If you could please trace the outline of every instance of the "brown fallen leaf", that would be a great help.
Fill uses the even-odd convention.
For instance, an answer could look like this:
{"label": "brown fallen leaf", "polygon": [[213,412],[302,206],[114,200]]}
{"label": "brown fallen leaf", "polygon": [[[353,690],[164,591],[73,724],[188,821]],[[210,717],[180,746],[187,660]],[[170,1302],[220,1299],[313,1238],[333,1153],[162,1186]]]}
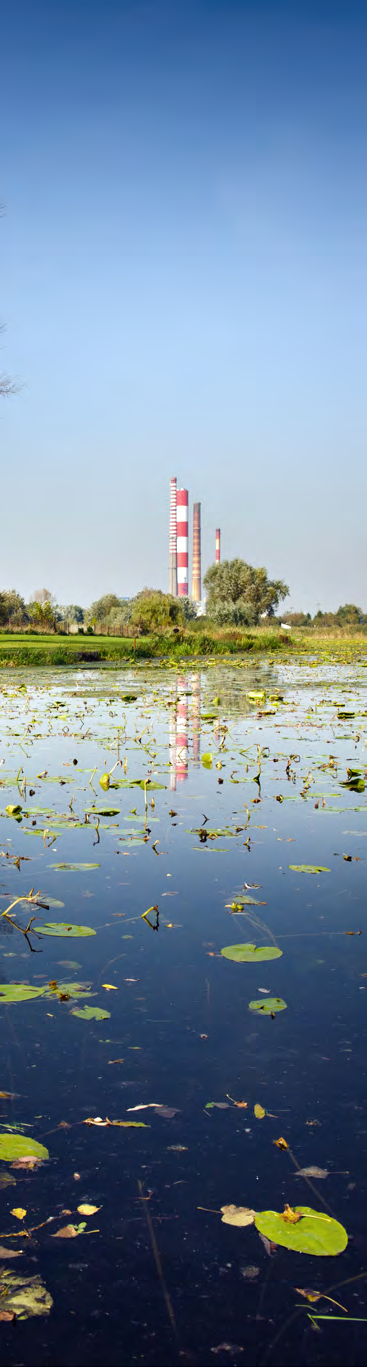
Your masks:
{"label": "brown fallen leaf", "polygon": [[0,1310],[0,1321],[7,1322],[11,1322],[15,1321],[15,1312]]}
{"label": "brown fallen leaf", "polygon": [[25,1171],[32,1171],[36,1168],[42,1166],[42,1161],[32,1154],[28,1156],[24,1156],[13,1162],[10,1166],[14,1169],[17,1169]]}
{"label": "brown fallen leaf", "polygon": [[[95,1213],[102,1208],[101,1206],[97,1207],[93,1205],[86,1204],[82,1204],[77,1207],[78,1212],[84,1215],[89,1216]],[[66,1213],[71,1213],[70,1211]]]}
{"label": "brown fallen leaf", "polygon": [[75,1225],[70,1223],[63,1227],[53,1235],[50,1237],[57,1238],[73,1239],[78,1237],[78,1231]]}
{"label": "brown fallen leaf", "polygon": [[78,1172],[74,1172],[73,1175],[74,1180],[77,1181],[81,1180],[81,1176]]}
{"label": "brown fallen leaf", "polygon": [[6,1259],[21,1256],[23,1250],[16,1251],[6,1247],[0,1246],[0,1258]]}
{"label": "brown fallen leaf", "polygon": [[344,1311],[348,1313],[345,1307],[328,1296],[324,1293],[320,1293],[308,1288],[301,1289],[303,1288],[296,1287],[295,1290],[302,1296],[310,1302],[313,1303],[317,1302],[320,1298],[327,1299],[331,1303]]}
{"label": "brown fallen leaf", "polygon": [[123,1058],[119,1058],[119,1059],[112,1060],[108,1060],[108,1065],[112,1065],[125,1063]]}
{"label": "brown fallen leaf", "polygon": [[329,1175],[328,1170],[323,1169],[315,1165],[310,1165],[310,1166],[298,1169],[297,1176],[313,1177],[321,1179],[325,1178]]}
{"label": "brown fallen leaf", "polygon": [[222,1217],[222,1222],[228,1224],[235,1226],[246,1226],[254,1222],[256,1212],[249,1208],[229,1204],[221,1207]]}

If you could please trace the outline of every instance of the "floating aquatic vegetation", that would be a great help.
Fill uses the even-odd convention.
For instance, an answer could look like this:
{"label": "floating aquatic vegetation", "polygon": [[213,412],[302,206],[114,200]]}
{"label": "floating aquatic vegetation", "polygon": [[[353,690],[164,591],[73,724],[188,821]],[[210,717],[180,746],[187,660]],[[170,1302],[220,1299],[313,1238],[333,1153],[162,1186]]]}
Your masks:
{"label": "floating aquatic vegetation", "polygon": [[42,1159],[49,1159],[49,1153],[46,1147],[37,1141],[28,1136],[11,1133],[0,1134],[0,1161],[10,1161],[26,1157],[31,1157]]}
{"label": "floating aquatic vegetation", "polygon": [[348,1242],[348,1235],[343,1225],[323,1212],[317,1212],[307,1206],[296,1206],[293,1210],[289,1206],[282,1215],[274,1211],[265,1211],[255,1215],[255,1224],[258,1231],[273,1243],[281,1245],[296,1252],[311,1254],[315,1256],[334,1256],[344,1251]]}
{"label": "floating aquatic vegetation", "polygon": [[42,925],[37,925],[36,929],[38,934],[49,936],[74,938],[79,937],[86,937],[95,935],[96,931],[91,927],[65,923],[45,923]]}
{"label": "floating aquatic vegetation", "polygon": [[283,951],[273,945],[257,946],[254,944],[236,944],[225,947],[221,951],[221,955],[227,959],[240,963],[249,962],[255,963],[256,962],[276,959],[282,956]]}

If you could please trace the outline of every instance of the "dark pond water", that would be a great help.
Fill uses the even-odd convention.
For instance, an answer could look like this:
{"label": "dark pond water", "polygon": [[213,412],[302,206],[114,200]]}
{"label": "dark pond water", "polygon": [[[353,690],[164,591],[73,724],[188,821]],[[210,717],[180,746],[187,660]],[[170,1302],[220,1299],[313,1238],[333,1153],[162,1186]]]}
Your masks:
{"label": "dark pond water", "polygon": [[[33,891],[48,909],[19,902],[0,923],[1,1133],[31,1138],[46,1146],[50,1157],[29,1171],[0,1161],[0,1312],[12,1301],[9,1277],[41,1279],[46,1313],[0,1325],[6,1363],[78,1367],[173,1364],[358,1364],[366,1360],[367,1294],[366,1179],[367,1129],[366,1068],[366,898],[367,804],[363,778],[367,761],[366,669],[361,667],[231,666],[203,670],[5,671],[0,675],[0,910]],[[222,1205],[280,1211],[303,1204],[335,1218],[347,1229],[348,1245],[340,1255],[319,1257],[263,1243],[254,1224],[240,1228],[221,1222]],[[283,955],[271,961],[238,963],[221,956],[223,946],[246,943],[278,946]],[[62,921],[96,931],[93,936],[37,935],[37,926]],[[9,983],[45,988],[38,998],[8,1003]],[[248,1006],[281,997],[287,1008],[272,1014]],[[73,1014],[89,1006],[110,1013],[100,1020]],[[53,1238],[67,1224],[83,1227],[75,1237]],[[326,1169],[325,1176],[301,1177],[298,1168]],[[296,1288],[332,1297],[308,1302]],[[298,872],[291,865],[323,867],[327,872]],[[17,1261],[4,1260],[3,1249],[23,1251]],[[114,1126],[113,1121],[137,1121],[145,1128]],[[99,1208],[90,1216],[77,1212],[84,1203]],[[102,774],[110,773],[110,788],[100,786]],[[36,915],[27,939],[20,933]],[[19,804],[18,820],[5,809]],[[282,1136],[290,1149],[276,1147]]]}

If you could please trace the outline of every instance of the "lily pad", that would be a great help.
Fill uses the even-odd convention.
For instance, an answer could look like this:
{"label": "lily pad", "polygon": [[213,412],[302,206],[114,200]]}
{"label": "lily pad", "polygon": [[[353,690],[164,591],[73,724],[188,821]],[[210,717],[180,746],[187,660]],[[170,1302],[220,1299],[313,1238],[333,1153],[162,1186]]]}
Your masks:
{"label": "lily pad", "polygon": [[326,872],[330,873],[330,869],[326,867],[322,866],[315,866],[306,864],[296,865],[290,864],[289,867],[292,871],[295,871],[299,873],[314,874],[318,874],[322,872]]}
{"label": "lily pad", "polygon": [[62,863],[54,865],[55,864],[48,866],[54,870],[67,871],[74,871],[94,869],[100,867],[100,863]]}
{"label": "lily pad", "polygon": [[221,951],[222,956],[230,960],[241,963],[246,962],[255,962],[276,959],[282,955],[282,951],[277,947],[271,945],[259,946],[252,944],[238,944],[225,947]]}
{"label": "lily pad", "polygon": [[67,923],[47,923],[36,927],[38,933],[44,935],[60,937],[69,937],[69,938],[95,935],[96,931],[90,927]]}
{"label": "lily pad", "polygon": [[43,986],[33,986],[29,984],[10,983],[8,984],[0,984],[0,1003],[7,1004],[13,1002],[21,1002],[43,996],[47,989]]}
{"label": "lily pad", "polygon": [[110,817],[120,815],[120,809],[112,808],[104,809],[106,808],[91,808],[93,809],[88,809],[87,813],[89,817],[97,815],[100,816],[106,816]]}
{"label": "lily pad", "polygon": [[208,752],[207,752],[202,755],[202,762],[203,766],[207,768],[211,768],[213,759],[212,753]]}
{"label": "lily pad", "polygon": [[285,1009],[287,1009],[287,1003],[282,999],[278,997],[268,997],[265,1001],[260,999],[249,1002],[249,1009],[253,1011],[258,1011],[268,1015],[272,1015]]}
{"label": "lily pad", "polygon": [[306,1206],[296,1206],[293,1212],[301,1217],[297,1222],[288,1221],[279,1213],[272,1211],[265,1211],[255,1215],[255,1224],[258,1231],[272,1242],[283,1246],[294,1251],[320,1256],[331,1256],[341,1253],[347,1245],[348,1237],[345,1228],[339,1222],[322,1212],[317,1212]]}
{"label": "lily pad", "polygon": [[10,1161],[18,1159],[22,1157],[33,1157],[41,1159],[49,1159],[49,1153],[46,1147],[30,1137],[17,1134],[5,1133],[0,1135],[0,1161]]}
{"label": "lily pad", "polygon": [[6,808],[6,812],[9,816],[18,817],[22,814],[22,809],[21,805],[17,804],[18,805],[8,805]]}
{"label": "lily pad", "polygon": [[96,1019],[97,1020],[104,1020],[110,1017],[111,1013],[98,1007],[94,1007],[84,1006],[86,1007],[73,1009],[71,1014],[86,1020]]}

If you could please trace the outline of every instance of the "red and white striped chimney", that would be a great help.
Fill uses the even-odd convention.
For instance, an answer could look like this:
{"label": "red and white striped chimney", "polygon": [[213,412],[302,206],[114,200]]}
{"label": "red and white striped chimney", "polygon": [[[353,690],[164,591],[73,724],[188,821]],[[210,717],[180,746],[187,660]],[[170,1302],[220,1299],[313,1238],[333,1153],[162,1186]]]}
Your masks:
{"label": "red and white striped chimney", "polygon": [[177,590],[178,596],[188,596],[188,491],[185,489],[177,489]]}
{"label": "red and white striped chimney", "polygon": [[215,557],[216,563],[220,563],[221,555],[221,533],[220,529],[216,529],[215,544]]}

